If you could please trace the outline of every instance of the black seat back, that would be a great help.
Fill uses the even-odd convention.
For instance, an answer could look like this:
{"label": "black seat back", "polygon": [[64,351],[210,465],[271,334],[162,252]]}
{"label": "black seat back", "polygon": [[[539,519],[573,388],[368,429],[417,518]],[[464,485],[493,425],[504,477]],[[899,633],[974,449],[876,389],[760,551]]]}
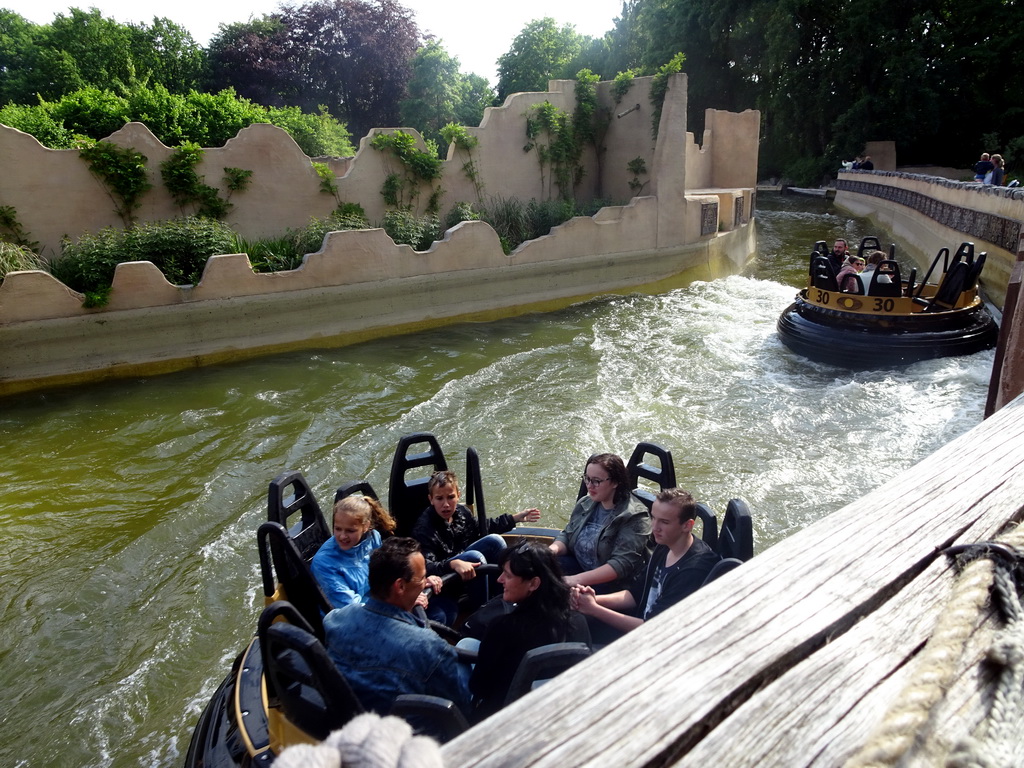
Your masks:
{"label": "black seat back", "polygon": [[973,264],[970,265],[968,272],[965,278],[964,290],[977,290],[980,274],[987,259],[987,252],[981,252],[976,258]]}
{"label": "black seat back", "polygon": [[520,663],[510,685],[505,702],[506,706],[529,692],[535,682],[552,678],[590,655],[591,650],[588,644],[580,642],[564,642],[540,646],[527,652]]}
{"label": "black seat back", "polygon": [[488,522],[484,497],[483,493],[479,454],[475,448],[469,446],[466,453],[466,474],[463,480],[465,486],[464,499],[465,505],[476,514],[480,537],[488,535]]}
{"label": "black seat back", "polygon": [[816,256],[812,261],[811,277],[813,286],[821,290],[832,291],[839,291],[836,272],[832,264],[827,258],[820,256]]}
{"label": "black seat back", "polygon": [[724,558],[714,565],[702,584],[702,586],[706,586],[724,574],[743,564],[743,561],[737,558]]}
{"label": "black seat back", "polygon": [[905,294],[907,297],[912,296],[916,286],[917,268],[913,267],[911,269],[907,279]]}
{"label": "black seat back", "polygon": [[311,572],[307,563],[284,527],[279,522],[265,522],[257,530],[258,548],[264,593],[267,598],[273,597],[279,586],[284,596],[306,621],[318,639],[324,638],[322,614],[330,611],[332,607]]}
{"label": "black seat back", "polygon": [[[431,473],[448,469],[444,455],[435,436],[427,431],[402,436],[399,441],[392,464],[389,484],[388,509],[396,523],[396,536],[409,536],[418,517],[429,504],[427,486]],[[417,452],[410,452],[415,447]]]}
{"label": "black seat back", "polygon": [[725,515],[720,533],[717,551],[724,558],[737,559],[744,562],[753,557],[753,535],[752,518],[747,502],[739,497],[728,501]]}
{"label": "black seat back", "polygon": [[867,236],[862,238],[857,251],[857,256],[864,259],[864,253],[869,250],[881,250],[880,242],[878,238],[874,236]]}
{"label": "black seat back", "polygon": [[[302,473],[297,470],[287,470],[276,477],[269,483],[267,511],[269,521],[278,523],[286,529],[304,559],[309,560],[331,535],[331,530],[312,491]],[[302,517],[297,521],[292,518],[296,513]]]}
{"label": "black seat back", "polygon": [[934,297],[926,305],[924,312],[938,311],[952,309],[956,304],[965,288],[971,269],[971,265],[964,261],[955,261],[947,272]]}
{"label": "black seat back", "polygon": [[918,286],[916,297],[920,297],[928,281],[935,275],[936,279],[947,271],[949,266],[948,262],[949,258],[949,249],[944,247],[939,250]]}
{"label": "black seat back", "polygon": [[[633,495],[642,501],[650,511],[656,494],[648,488],[642,487],[639,482],[641,478],[655,484],[659,490],[676,486],[676,476],[671,452],[662,446],[651,442],[640,442],[634,449],[626,465]],[[656,463],[652,463],[652,459],[656,459]]]}
{"label": "black seat back", "polygon": [[[279,601],[267,607],[260,619],[258,632],[266,686],[268,707],[278,707],[290,723],[317,740],[323,740],[334,730],[340,728],[364,710],[354,693],[308,625],[304,624],[301,615],[286,602]],[[286,621],[273,621],[280,616]]]}
{"label": "black seat back", "polygon": [[342,499],[348,496],[355,495],[362,495],[379,501],[379,497],[376,492],[368,481],[349,481],[344,483],[336,489],[334,500],[335,504]]}
{"label": "black seat back", "polygon": [[702,526],[701,539],[714,551],[718,551],[720,539],[716,515],[708,506],[698,501],[696,507],[696,516],[700,521]]}
{"label": "black seat back", "polygon": [[401,694],[395,698],[389,714],[406,720],[416,734],[428,735],[441,743],[445,743],[468,729],[469,725],[461,711],[450,700],[424,694]]}
{"label": "black seat back", "polygon": [[[872,273],[867,292],[870,296],[887,297],[900,297],[902,293],[902,280],[899,265],[895,260],[887,259],[880,262]],[[889,277],[889,282],[881,281],[883,275]]]}

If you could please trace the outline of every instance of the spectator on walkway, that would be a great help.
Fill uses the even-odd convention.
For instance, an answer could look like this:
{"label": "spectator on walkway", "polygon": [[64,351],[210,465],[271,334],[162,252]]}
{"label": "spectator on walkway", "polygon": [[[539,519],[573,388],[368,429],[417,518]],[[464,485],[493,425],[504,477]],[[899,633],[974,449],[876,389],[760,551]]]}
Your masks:
{"label": "spectator on walkway", "polygon": [[983,152],[980,157],[980,160],[974,165],[974,180],[980,182],[985,182],[987,176],[992,170],[994,166],[991,161],[989,153]]}

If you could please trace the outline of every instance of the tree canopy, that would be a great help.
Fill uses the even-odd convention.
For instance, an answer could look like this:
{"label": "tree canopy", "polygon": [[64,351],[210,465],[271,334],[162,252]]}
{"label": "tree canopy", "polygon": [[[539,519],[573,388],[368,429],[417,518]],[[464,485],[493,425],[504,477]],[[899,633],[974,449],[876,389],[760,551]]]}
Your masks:
{"label": "tree canopy", "polygon": [[548,17],[529,22],[513,41],[510,50],[498,58],[498,98],[502,101],[511,93],[519,92],[544,91],[550,79],[574,79],[577,71],[584,67],[580,57],[588,47],[591,39],[577,33],[572,25],[557,26],[553,18]]}
{"label": "tree canopy", "polygon": [[[1010,166],[1024,164],[1024,131],[1020,127],[1023,69],[1015,66],[1024,30],[1024,4],[1002,0],[908,0],[898,3],[864,0],[625,0],[613,27],[598,40],[548,18],[529,21],[498,60],[498,96],[545,89],[550,78],[574,79],[585,68],[608,80],[623,72],[651,76],[680,52],[689,78],[688,128],[700,136],[706,108],[762,112],[761,174],[815,181],[874,140],[895,140],[901,163],[968,166],[981,150],[1001,151]],[[318,120],[343,119],[359,137],[373,128],[410,124],[432,139],[447,122],[476,125],[494,96],[484,78],[460,73],[458,59],[421,34],[411,11],[394,0],[310,0],[246,22],[225,24],[204,51],[181,26],[157,17],[151,24],[121,25],[94,9],[57,14],[52,24],[38,25],[0,8],[0,108],[56,138],[72,128],[45,121],[37,106],[62,102],[44,115],[72,114],[76,125],[116,120],[118,100],[143,93],[154,103],[171,104],[163,94],[182,97],[194,91],[218,94],[224,90],[269,109],[296,109]]]}
{"label": "tree canopy", "polygon": [[411,65],[412,75],[408,84],[408,95],[400,104],[402,125],[416,128],[424,137],[440,145],[444,142],[440,130],[449,123],[477,126],[481,120],[484,109],[494,103],[494,94],[485,79],[474,74],[466,75],[460,71],[459,60],[450,56],[438,41],[430,41],[414,55]]}

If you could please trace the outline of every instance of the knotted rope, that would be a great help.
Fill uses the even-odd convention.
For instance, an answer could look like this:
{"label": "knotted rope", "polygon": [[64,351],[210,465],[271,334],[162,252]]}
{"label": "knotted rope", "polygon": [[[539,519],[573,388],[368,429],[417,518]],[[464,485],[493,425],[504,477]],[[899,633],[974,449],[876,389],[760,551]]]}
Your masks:
{"label": "knotted rope", "polygon": [[341,729],[333,732],[319,745],[300,744],[288,747],[274,761],[275,768],[444,768],[439,744],[427,736],[414,736],[408,722],[396,717],[381,717],[375,714],[362,714],[353,719]]}
{"label": "knotted rope", "polygon": [[958,663],[965,644],[983,611],[992,586],[1008,623],[990,649],[990,658],[1004,666],[994,704],[989,716],[988,745],[969,738],[950,757],[949,768],[990,768],[1014,765],[998,756],[1008,748],[1005,732],[1011,716],[1021,705],[1021,685],[1024,680],[1024,627],[1014,574],[1024,552],[1024,528],[1016,528],[993,541],[949,550],[949,554],[964,554],[957,562],[963,566],[946,609],[941,613],[933,633],[918,658],[914,677],[905,687],[867,743],[845,764],[845,768],[886,768],[897,764],[910,750],[935,706],[956,677]]}

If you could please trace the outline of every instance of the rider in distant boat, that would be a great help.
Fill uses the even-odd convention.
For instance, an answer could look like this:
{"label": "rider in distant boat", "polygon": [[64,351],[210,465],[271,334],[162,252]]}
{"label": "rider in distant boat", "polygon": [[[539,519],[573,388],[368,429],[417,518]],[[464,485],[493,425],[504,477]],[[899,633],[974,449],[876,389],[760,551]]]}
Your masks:
{"label": "rider in distant boat", "polygon": [[837,281],[841,292],[862,293],[858,285],[858,277],[863,271],[866,265],[865,259],[857,256],[851,256],[848,262],[837,275]]}
{"label": "rider in distant boat", "polygon": [[845,239],[840,238],[836,239],[832,250],[827,257],[832,266],[835,273],[838,274],[845,264],[849,254],[848,242]]}

